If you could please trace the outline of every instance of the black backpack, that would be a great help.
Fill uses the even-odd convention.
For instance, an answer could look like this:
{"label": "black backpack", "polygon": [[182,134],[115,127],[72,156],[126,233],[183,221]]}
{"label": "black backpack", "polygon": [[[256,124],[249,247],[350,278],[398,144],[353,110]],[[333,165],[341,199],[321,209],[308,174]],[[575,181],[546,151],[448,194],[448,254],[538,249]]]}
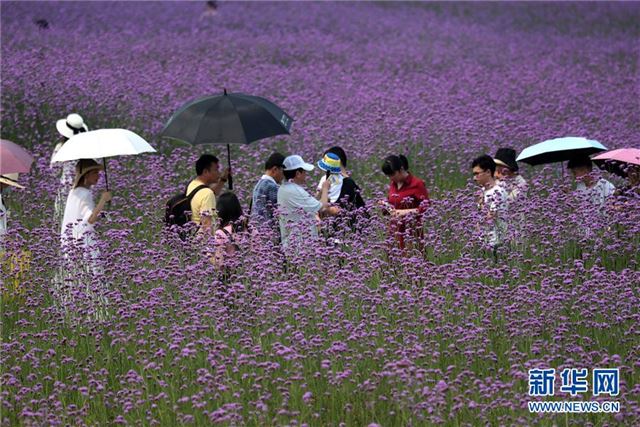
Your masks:
{"label": "black backpack", "polygon": [[183,226],[190,221],[190,217],[188,214],[191,210],[191,201],[197,192],[205,188],[209,188],[208,186],[203,184],[198,186],[187,195],[186,192],[177,194],[170,199],[166,204],[165,215],[165,225],[169,226],[176,225]]}

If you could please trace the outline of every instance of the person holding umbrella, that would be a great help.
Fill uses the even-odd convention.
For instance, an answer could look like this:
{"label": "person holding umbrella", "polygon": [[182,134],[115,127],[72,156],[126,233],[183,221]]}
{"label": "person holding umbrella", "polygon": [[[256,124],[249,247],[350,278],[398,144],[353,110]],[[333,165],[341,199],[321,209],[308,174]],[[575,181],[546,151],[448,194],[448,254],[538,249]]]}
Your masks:
{"label": "person holding umbrella", "polygon": [[[77,275],[88,274],[92,279],[101,276],[102,270],[99,265],[100,253],[95,236],[94,228],[107,202],[111,201],[112,195],[109,191],[103,192],[97,205],[95,205],[90,188],[98,182],[103,166],[91,159],[80,159],[76,165],[76,175],[67,198],[60,235],[63,260],[62,268],[56,281],[56,285],[62,301],[68,300],[72,294],[68,289],[64,290],[66,282],[76,283],[76,286],[85,285],[88,293],[93,298],[95,297],[88,281],[82,281]],[[73,255],[79,251],[79,258]]]}
{"label": "person holding umbrella", "polygon": [[2,194],[5,194],[13,188],[25,188],[17,183],[18,173],[29,173],[34,158],[24,148],[13,142],[5,139],[0,139],[0,236],[6,234],[7,230],[7,219],[8,213],[6,208],[3,203]]}
{"label": "person holding umbrella", "polygon": [[615,195],[623,198],[636,198],[640,196],[640,148],[620,148],[608,152],[602,153],[592,158],[592,161],[600,168],[627,179],[627,183],[621,188],[616,191]]}
{"label": "person holding umbrella", "polygon": [[[89,130],[82,117],[76,113],[71,113],[65,118],[61,119],[56,122],[56,129],[64,140],[56,145],[52,154],[52,159],[50,163],[50,167],[54,168],[54,163],[53,159],[60,150],[66,141],[67,141],[75,135],[85,132]],[[60,176],[60,184],[56,196],[54,206],[55,213],[54,218],[59,223],[62,218],[64,211],[64,204],[66,200],[73,182],[75,170],[75,162],[70,161],[62,162],[62,168]]]}
{"label": "person holding umbrella", "polygon": [[103,192],[97,205],[95,205],[91,191],[91,187],[98,182],[103,166],[91,159],[80,159],[76,165],[76,175],[69,193],[65,207],[61,230],[61,239],[64,247],[72,241],[79,241],[86,250],[94,241],[93,238],[94,225],[98,221],[100,213],[104,210],[105,204],[112,199],[112,193],[108,191]]}
{"label": "person holding umbrella", "polygon": [[585,155],[577,156],[569,160],[567,167],[571,172],[577,182],[576,192],[580,196],[587,200],[593,207],[600,208],[604,206],[608,198],[614,194],[615,190],[615,186],[604,178],[596,179],[593,174],[593,167],[591,159]]}
{"label": "person holding umbrella", "polygon": [[220,175],[219,160],[216,156],[209,154],[204,154],[196,161],[195,168],[197,177],[190,182],[187,187],[186,194],[191,196],[190,207],[191,205],[191,221],[200,226],[200,230],[210,233],[216,230],[216,196],[222,189],[227,178]]}
{"label": "person holding umbrella", "polygon": [[618,191],[616,191],[616,195],[624,197],[640,197],[640,166],[636,165],[629,165],[627,169],[627,184]]}

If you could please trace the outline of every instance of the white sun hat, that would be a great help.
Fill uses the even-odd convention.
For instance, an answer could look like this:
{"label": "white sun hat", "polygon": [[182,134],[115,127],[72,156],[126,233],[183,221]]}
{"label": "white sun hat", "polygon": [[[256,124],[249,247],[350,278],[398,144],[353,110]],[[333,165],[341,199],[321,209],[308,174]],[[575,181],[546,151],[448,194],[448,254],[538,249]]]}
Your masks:
{"label": "white sun hat", "polygon": [[68,115],[65,119],[61,119],[56,122],[56,127],[59,133],[66,138],[70,138],[79,133],[88,131],[88,127],[84,122],[82,117],[79,114],[73,113]]}

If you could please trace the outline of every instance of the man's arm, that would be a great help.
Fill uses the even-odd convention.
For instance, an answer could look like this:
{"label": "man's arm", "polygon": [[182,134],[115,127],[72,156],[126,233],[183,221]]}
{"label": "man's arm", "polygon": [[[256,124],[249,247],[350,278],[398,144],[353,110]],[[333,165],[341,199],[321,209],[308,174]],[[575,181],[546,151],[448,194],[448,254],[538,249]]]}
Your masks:
{"label": "man's arm", "polygon": [[210,185],[210,187],[216,196],[218,196],[222,191],[225,185],[228,180],[229,175],[229,171],[230,170],[226,169],[225,170],[220,177],[218,181]]}
{"label": "man's arm", "polygon": [[200,225],[200,227],[201,231],[207,234],[212,234],[213,230],[212,227],[213,221],[211,216],[206,214],[201,216]]}
{"label": "man's arm", "polygon": [[[216,208],[215,194],[213,192],[206,195],[204,199],[202,200],[200,222],[201,230],[207,233],[211,233],[215,232],[217,215]],[[201,191],[206,192],[206,189]]]}

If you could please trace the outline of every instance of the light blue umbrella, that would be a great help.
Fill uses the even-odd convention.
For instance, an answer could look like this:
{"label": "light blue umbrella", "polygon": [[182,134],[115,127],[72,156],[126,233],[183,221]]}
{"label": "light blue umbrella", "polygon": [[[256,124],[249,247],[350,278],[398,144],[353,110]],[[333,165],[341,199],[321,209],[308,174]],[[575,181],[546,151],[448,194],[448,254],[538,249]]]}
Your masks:
{"label": "light blue umbrella", "polygon": [[578,156],[588,155],[607,150],[607,148],[599,142],[581,137],[565,137],[548,140],[531,146],[524,149],[517,158],[516,161],[523,162],[532,165],[532,166],[542,164],[566,161]]}

